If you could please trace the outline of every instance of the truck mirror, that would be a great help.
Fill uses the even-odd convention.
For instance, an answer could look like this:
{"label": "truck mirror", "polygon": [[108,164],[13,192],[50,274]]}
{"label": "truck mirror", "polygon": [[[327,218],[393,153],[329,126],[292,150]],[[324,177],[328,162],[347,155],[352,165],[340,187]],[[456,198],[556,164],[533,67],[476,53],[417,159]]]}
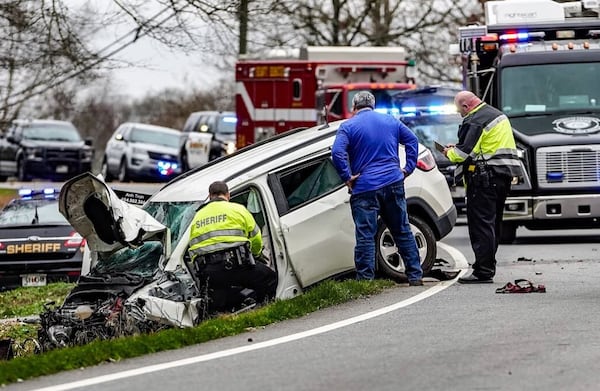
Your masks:
{"label": "truck mirror", "polygon": [[93,138],[89,137],[86,137],[84,140],[84,144],[90,146],[94,145],[93,144]]}

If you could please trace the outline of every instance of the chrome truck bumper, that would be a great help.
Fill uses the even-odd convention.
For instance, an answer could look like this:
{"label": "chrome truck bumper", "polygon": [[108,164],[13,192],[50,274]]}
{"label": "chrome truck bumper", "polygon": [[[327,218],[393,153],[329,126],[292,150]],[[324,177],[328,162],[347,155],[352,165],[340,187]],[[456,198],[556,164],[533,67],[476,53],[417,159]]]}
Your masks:
{"label": "chrome truck bumper", "polygon": [[546,196],[530,197],[508,197],[505,204],[504,211],[504,221],[518,222],[519,221],[576,219],[587,220],[591,219],[600,220],[600,194],[587,194],[583,195]]}

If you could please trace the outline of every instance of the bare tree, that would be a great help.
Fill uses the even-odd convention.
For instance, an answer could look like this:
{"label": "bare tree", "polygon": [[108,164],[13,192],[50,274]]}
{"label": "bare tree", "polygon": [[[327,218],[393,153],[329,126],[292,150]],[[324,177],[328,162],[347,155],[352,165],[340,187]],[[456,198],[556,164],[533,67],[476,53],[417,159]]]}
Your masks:
{"label": "bare tree", "polygon": [[20,115],[22,109],[32,98],[48,91],[66,81],[74,79],[86,80],[94,76],[93,71],[87,64],[96,60],[96,55],[87,49],[81,38],[86,31],[85,20],[72,18],[67,9],[60,0],[5,0],[0,5],[0,80],[3,86],[0,90],[0,124],[5,123]]}
{"label": "bare tree", "polygon": [[[442,81],[455,82],[459,80],[459,69],[449,69],[448,64],[450,60],[448,49],[450,43],[457,42],[458,27],[474,17],[478,18],[481,14],[481,7],[476,0],[424,0],[420,1],[408,0],[284,0],[276,3],[275,9],[280,16],[279,20],[285,19],[290,28],[282,35],[281,31],[277,32],[279,42],[300,46],[304,45],[363,46],[404,46],[416,61],[421,71],[422,81]],[[269,30],[260,32],[269,36]]]}

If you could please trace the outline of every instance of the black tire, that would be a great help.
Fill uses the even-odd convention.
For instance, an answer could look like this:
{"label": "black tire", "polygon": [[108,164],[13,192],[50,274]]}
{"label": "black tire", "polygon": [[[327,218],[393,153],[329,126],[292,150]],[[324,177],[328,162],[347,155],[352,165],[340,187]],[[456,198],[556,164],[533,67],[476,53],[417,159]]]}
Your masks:
{"label": "black tire", "polygon": [[[398,252],[391,234],[383,222],[380,220],[376,237],[376,254],[378,273],[392,279],[405,281],[406,278],[404,265]],[[433,266],[437,255],[437,243],[433,231],[425,221],[416,216],[409,216],[409,221],[416,240],[424,276],[428,274]]]}
{"label": "black tire", "polygon": [[516,237],[517,225],[513,223],[507,222],[502,222],[501,232],[500,237],[499,243],[502,244],[511,244],[515,241]]}
{"label": "black tire", "polygon": [[121,162],[120,167],[119,165],[118,180],[121,182],[128,182],[129,180],[129,176],[126,161],[124,158]]}
{"label": "black tire", "polygon": [[17,169],[17,177],[20,182],[30,181],[29,180],[29,176],[27,173],[25,165],[23,160],[22,158],[18,160]]}
{"label": "black tire", "polygon": [[113,181],[112,180],[113,178],[112,177],[109,170],[106,158],[104,158],[102,162],[101,169],[101,174],[103,175],[105,182]]}
{"label": "black tire", "polygon": [[188,161],[187,152],[185,149],[182,149],[180,156],[181,163],[181,167],[182,173],[185,172],[189,171],[190,169]]}

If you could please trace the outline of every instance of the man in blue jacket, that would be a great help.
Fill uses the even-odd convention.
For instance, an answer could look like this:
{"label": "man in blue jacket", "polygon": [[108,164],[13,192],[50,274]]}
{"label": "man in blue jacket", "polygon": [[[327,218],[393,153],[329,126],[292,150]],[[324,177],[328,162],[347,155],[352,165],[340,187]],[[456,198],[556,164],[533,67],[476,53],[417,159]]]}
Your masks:
{"label": "man in blue jacket", "polygon": [[[351,192],[350,204],[355,227],[356,242],[354,256],[358,280],[372,280],[375,276],[375,241],[379,215],[391,232],[405,266],[406,275],[411,286],[423,285],[422,278],[422,270],[416,242],[409,225],[404,186],[404,178],[411,174],[416,166],[418,151],[418,141],[413,132],[402,123],[390,115],[374,112],[375,98],[369,91],[360,91],[353,98],[353,117],[342,124],[337,132],[332,151],[332,160],[340,176]],[[406,165],[401,169],[398,149],[400,144],[405,145]]]}

